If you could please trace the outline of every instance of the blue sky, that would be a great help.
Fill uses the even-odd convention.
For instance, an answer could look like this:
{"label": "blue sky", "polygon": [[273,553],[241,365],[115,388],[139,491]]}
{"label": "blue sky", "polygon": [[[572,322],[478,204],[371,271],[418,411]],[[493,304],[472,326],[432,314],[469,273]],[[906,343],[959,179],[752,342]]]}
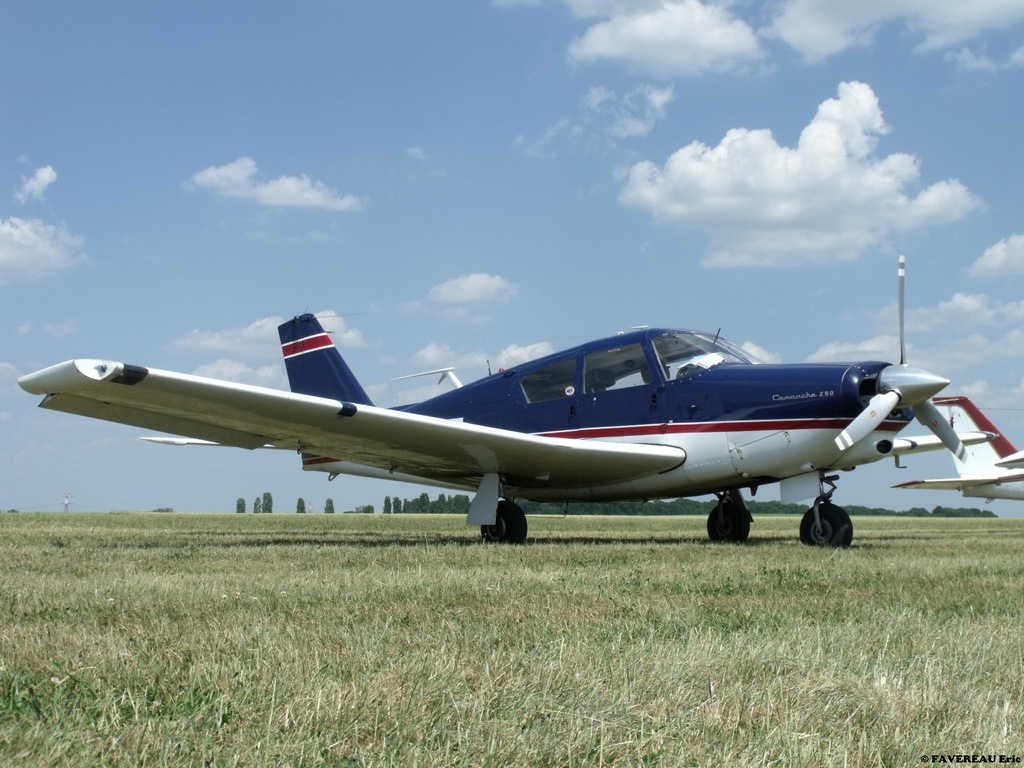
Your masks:
{"label": "blue sky", "polygon": [[[0,479],[0,508],[55,509],[68,491],[75,509],[225,510],[268,489],[285,510],[301,495],[317,509],[329,495],[339,508],[380,503],[385,495],[415,496],[422,488],[302,473],[296,456],[222,449],[175,449],[141,443],[138,430],[38,410],[17,376],[72,357],[95,357],[286,388],[275,328],[281,319],[306,311],[332,313],[338,344],[376,402],[392,406],[435,393],[432,381],[393,378],[451,364],[465,382],[495,367],[641,324],[713,329],[775,361],[896,359],[896,255],[908,255],[907,326],[909,361],[953,379],[947,392],[971,394],[1021,446],[1024,442],[1024,155],[1019,148],[1024,102],[1024,5],[995,0],[847,4],[821,0],[722,3],[589,0],[410,3],[383,2],[8,4],[0,31]],[[972,505],[957,495],[889,490],[898,481],[952,474],[945,456],[862,467],[841,480],[837,502],[892,506]],[[998,502],[997,513],[1016,514],[1014,502]]]}

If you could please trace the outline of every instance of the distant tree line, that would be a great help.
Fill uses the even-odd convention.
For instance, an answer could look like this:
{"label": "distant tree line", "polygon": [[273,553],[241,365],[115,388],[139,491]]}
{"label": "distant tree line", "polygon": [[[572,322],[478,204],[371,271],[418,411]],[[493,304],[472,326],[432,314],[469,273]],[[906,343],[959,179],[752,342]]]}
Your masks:
{"label": "distant tree line", "polygon": [[465,494],[447,496],[442,493],[435,500],[431,500],[426,492],[415,498],[403,500],[398,497],[385,497],[383,504],[383,514],[468,514],[471,499]]}
{"label": "distant tree line", "polygon": [[[273,514],[273,498],[271,492],[264,492],[261,496],[257,496],[254,501],[252,507],[253,514]],[[303,514],[307,513],[307,501],[301,497],[297,500],[295,512],[298,514]],[[246,514],[246,501],[243,497],[239,497],[236,502],[236,513],[241,514]],[[326,498],[324,505],[324,514],[334,514],[335,510],[334,503],[332,498]],[[372,506],[370,510],[372,513]]]}
{"label": "distant tree line", "polygon": [[[616,515],[639,516],[707,516],[711,507],[710,501],[684,498],[666,501],[599,503],[578,502],[567,504],[544,502],[517,501],[527,515]],[[426,492],[415,498],[402,500],[398,497],[384,497],[383,508],[384,514],[468,514],[470,497],[463,494],[446,496],[442,492],[436,500],[431,500]],[[962,517],[993,518],[998,516],[991,511],[974,508],[953,508],[938,506],[930,511],[922,507],[916,507],[903,511],[854,505],[843,506],[851,516]],[[785,504],[775,501],[759,501],[747,500],[752,515],[767,515],[776,514],[803,515],[809,506],[800,504]]]}

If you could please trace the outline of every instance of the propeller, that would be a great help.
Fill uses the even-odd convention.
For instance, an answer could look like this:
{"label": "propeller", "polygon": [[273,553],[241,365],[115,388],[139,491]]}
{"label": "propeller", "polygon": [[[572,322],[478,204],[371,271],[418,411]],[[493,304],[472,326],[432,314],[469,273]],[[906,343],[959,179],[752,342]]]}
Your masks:
{"label": "propeller", "polygon": [[843,431],[834,441],[841,452],[845,452],[873,432],[888,416],[900,401],[900,393],[896,391],[890,391],[872,397],[867,406]]}
{"label": "propeller", "polygon": [[930,399],[914,407],[915,417],[918,421],[931,430],[956,457],[962,463],[966,457],[966,448],[955,430]]}
{"label": "propeller", "polygon": [[873,396],[866,407],[834,441],[840,452],[844,453],[877,429],[897,405],[913,407],[917,420],[933,432],[948,449],[962,461],[966,450],[958,435],[930,399],[950,383],[948,379],[911,366],[906,362],[905,331],[905,286],[906,264],[905,258],[902,254],[899,258],[898,277],[898,311],[900,362],[898,366],[890,366],[882,370],[877,381],[878,394]]}

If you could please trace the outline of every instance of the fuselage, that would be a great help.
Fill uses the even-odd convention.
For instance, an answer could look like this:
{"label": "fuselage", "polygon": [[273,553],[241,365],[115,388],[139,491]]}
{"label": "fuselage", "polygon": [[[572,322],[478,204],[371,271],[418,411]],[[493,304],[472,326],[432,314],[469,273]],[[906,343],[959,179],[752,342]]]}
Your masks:
{"label": "fuselage", "polygon": [[706,333],[663,329],[645,329],[593,342],[521,364],[402,410],[435,417],[546,436],[670,445],[684,449],[687,461],[669,473],[630,482],[573,489],[536,487],[516,489],[523,498],[569,500],[662,498],[757,486],[813,471],[850,467],[886,456],[893,438],[913,417],[910,409],[894,411],[869,438],[843,454],[834,448],[834,439],[859,414],[876,391],[876,378],[889,364],[875,361],[843,364],[758,364],[731,343]]}

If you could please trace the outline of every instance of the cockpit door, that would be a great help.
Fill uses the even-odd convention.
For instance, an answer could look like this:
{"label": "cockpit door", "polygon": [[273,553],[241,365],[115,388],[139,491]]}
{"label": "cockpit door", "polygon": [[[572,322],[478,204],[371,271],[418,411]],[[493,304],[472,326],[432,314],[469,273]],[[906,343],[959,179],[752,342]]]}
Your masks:
{"label": "cockpit door", "polygon": [[658,391],[661,381],[655,374],[642,345],[637,343],[590,352],[583,357],[582,391],[578,395],[579,428],[620,427],[647,425],[660,421]]}
{"label": "cockpit door", "polygon": [[510,427],[520,431],[534,433],[556,432],[573,429],[577,426],[576,410],[578,390],[578,357],[574,355],[546,365],[521,377],[514,397],[521,404],[516,423]]}

